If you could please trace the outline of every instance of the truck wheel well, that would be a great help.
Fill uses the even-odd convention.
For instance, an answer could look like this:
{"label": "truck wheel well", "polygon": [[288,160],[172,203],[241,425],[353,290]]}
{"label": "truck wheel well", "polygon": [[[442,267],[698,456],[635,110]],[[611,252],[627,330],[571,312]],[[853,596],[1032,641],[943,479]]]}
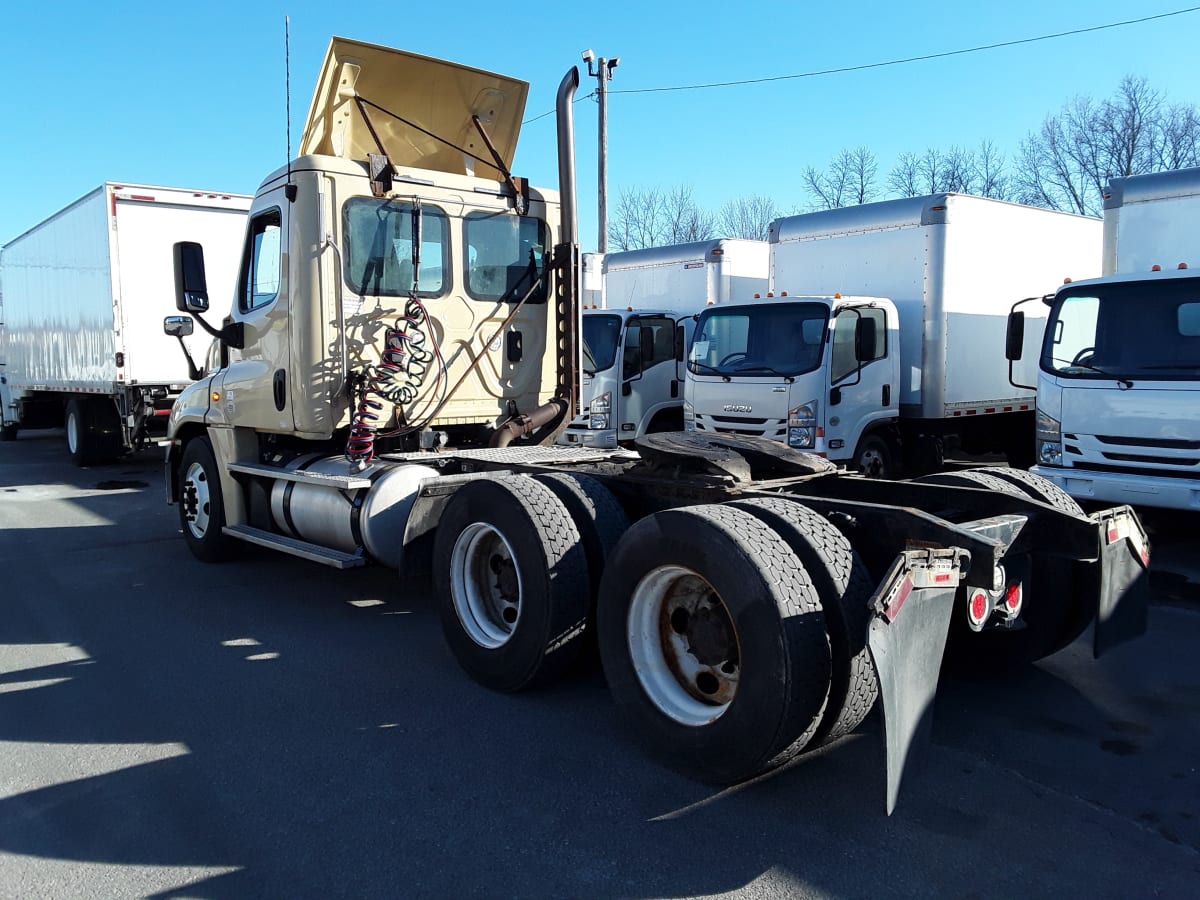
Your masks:
{"label": "truck wheel well", "polygon": [[178,480],[181,461],[187,446],[192,440],[205,435],[206,431],[205,427],[198,423],[191,423],[184,426],[175,434],[167,455],[166,464],[166,489],[170,504],[178,501],[177,492]]}

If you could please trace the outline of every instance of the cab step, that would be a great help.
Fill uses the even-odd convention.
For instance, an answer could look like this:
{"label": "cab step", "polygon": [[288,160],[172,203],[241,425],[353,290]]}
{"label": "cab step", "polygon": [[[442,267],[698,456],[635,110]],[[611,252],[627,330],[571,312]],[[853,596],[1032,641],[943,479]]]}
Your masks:
{"label": "cab step", "polygon": [[223,532],[235,538],[339,569],[344,569],[365,566],[367,559],[361,552],[350,554],[246,525],[224,526]]}

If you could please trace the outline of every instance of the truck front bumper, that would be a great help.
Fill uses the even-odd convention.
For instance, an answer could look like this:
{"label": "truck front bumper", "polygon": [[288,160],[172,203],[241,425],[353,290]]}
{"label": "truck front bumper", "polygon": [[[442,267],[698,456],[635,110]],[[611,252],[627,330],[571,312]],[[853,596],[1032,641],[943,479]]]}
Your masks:
{"label": "truck front bumper", "polygon": [[1052,481],[1076,499],[1107,503],[1124,504],[1182,510],[1200,510],[1200,480],[1158,476],[1149,473],[1142,475],[1042,466],[1032,467],[1032,472]]}
{"label": "truck front bumper", "polygon": [[570,426],[560,437],[559,442],[571,446],[579,446],[597,449],[616,449],[618,445],[616,429],[594,430]]}

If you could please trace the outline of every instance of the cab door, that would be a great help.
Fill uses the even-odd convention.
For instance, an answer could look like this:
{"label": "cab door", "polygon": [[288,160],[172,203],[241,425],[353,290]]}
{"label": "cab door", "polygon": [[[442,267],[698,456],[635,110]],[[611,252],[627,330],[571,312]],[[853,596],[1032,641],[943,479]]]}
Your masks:
{"label": "cab door", "polygon": [[[844,306],[833,318],[829,341],[830,347],[828,408],[825,419],[825,437],[830,459],[848,459],[854,452],[862,435],[874,421],[895,418],[898,408],[895,359],[899,349],[890,338],[896,334],[895,313],[880,306]],[[874,337],[861,360],[856,355],[856,333],[860,321],[870,322]]]}
{"label": "cab door", "polygon": [[680,387],[675,364],[676,321],[670,316],[632,316],[627,323],[624,335],[622,365],[622,388],[616,420],[619,440],[630,440],[644,433],[655,414],[661,410],[681,403]]}
{"label": "cab door", "polygon": [[281,188],[258,198],[249,220],[232,317],[245,325],[244,347],[230,349],[228,366],[214,384],[220,395],[214,410],[214,419],[229,425],[288,433],[294,429],[290,402],[290,301],[288,289],[288,205]]}

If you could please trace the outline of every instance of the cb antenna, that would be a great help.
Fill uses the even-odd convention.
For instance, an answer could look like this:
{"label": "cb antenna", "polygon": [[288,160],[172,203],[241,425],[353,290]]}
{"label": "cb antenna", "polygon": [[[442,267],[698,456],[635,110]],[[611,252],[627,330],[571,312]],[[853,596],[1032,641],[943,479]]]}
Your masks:
{"label": "cb antenna", "polygon": [[285,188],[285,194],[290,203],[295,201],[297,190],[291,179],[290,164],[291,158],[290,77],[290,17],[285,14],[285,96],[287,155],[287,182]]}

